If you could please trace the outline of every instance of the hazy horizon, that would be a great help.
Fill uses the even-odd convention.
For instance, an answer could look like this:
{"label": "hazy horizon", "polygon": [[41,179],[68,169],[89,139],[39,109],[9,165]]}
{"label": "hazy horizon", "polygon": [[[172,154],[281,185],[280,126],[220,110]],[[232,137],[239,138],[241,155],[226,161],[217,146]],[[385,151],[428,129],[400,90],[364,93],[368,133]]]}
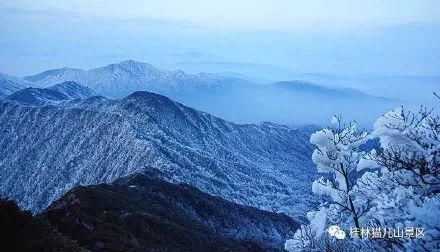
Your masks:
{"label": "hazy horizon", "polygon": [[213,1],[208,4],[196,0],[183,2],[169,0],[158,3],[150,1],[131,1],[123,4],[116,1],[98,1],[91,3],[84,1],[47,1],[37,4],[30,1],[18,1],[0,4],[0,72],[21,76],[31,75],[50,69],[65,67],[89,69],[129,59],[149,63],[164,69],[181,69],[192,72],[202,71],[217,72],[233,70],[236,65],[251,67],[271,67],[274,75],[283,71],[295,73],[324,73],[341,75],[366,74],[391,75],[439,75],[440,63],[440,3],[433,1],[398,1],[353,3],[349,1],[336,1],[331,4],[320,1],[305,3],[282,1],[243,1],[236,3],[229,1]]}

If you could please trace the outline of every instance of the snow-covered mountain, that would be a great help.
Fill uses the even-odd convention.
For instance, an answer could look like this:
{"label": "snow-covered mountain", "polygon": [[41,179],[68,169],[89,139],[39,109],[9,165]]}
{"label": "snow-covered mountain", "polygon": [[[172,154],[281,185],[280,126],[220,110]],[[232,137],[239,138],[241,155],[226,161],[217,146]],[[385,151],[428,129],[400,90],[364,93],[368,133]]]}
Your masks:
{"label": "snow-covered mountain", "polygon": [[49,89],[35,88],[28,88],[22,89],[4,98],[5,100],[12,101],[25,105],[38,106],[50,104],[56,102],[64,101],[70,99],[66,95],[61,92]]}
{"label": "snow-covered mountain", "polygon": [[24,207],[39,211],[76,185],[106,182],[144,170],[159,172],[166,180],[191,184],[205,192],[239,203],[270,210],[284,212],[292,216],[302,215],[314,202],[309,188],[314,174],[310,157],[312,149],[309,143],[309,132],[268,123],[242,125],[231,123],[175,102],[163,96],[146,92],[136,92],[120,100],[108,100],[102,97],[94,97],[84,100],[75,100],[43,107],[31,107],[5,101],[0,103],[0,194],[12,197]]}
{"label": "snow-covered mountain", "polygon": [[123,62],[89,70],[88,71],[72,68],[64,68],[46,71],[37,75],[25,77],[26,80],[36,83],[44,87],[67,81],[73,81],[90,88],[98,93],[108,97],[117,98],[122,97],[136,91],[149,91],[164,94],[168,94],[176,92],[184,92],[191,91],[195,89],[215,89],[236,84],[244,84],[248,82],[234,78],[218,76],[218,75],[204,73],[194,74],[189,74],[179,70],[173,71],[161,70],[149,64],[129,60]]}
{"label": "snow-covered mountain", "polygon": [[71,81],[67,81],[67,82],[60,83],[49,87],[47,89],[56,91],[60,92],[64,94],[70,99],[82,99],[90,97],[95,95],[95,93],[90,89],[75,82]]}
{"label": "snow-covered mountain", "polygon": [[1,99],[21,89],[33,86],[34,84],[30,82],[17,77],[2,73],[0,73],[0,99]]}
{"label": "snow-covered mountain", "polygon": [[74,82],[65,82],[46,88],[35,88],[31,87],[22,89],[12,94],[5,97],[4,100],[13,101],[25,105],[38,106],[56,103],[73,99],[82,99],[93,96],[93,92],[89,89]]}
{"label": "snow-covered mountain", "polygon": [[[258,84],[233,76],[225,76],[204,73],[190,74],[179,70],[173,71],[161,70],[149,64],[130,60],[86,71],[81,69],[65,68],[50,70],[33,76],[25,77],[26,80],[34,82],[40,86],[45,87],[66,81],[74,81],[89,88],[99,94],[111,98],[120,98],[136,91],[148,91],[164,95],[186,105],[237,123],[258,123],[262,121],[269,121],[287,125],[300,124],[325,124],[332,115],[340,114],[369,126],[379,115],[401,104],[387,99],[380,98],[363,93],[357,90],[349,89],[323,87],[315,83],[300,81],[290,81],[271,84]],[[358,110],[364,110],[363,115],[359,116]]]}

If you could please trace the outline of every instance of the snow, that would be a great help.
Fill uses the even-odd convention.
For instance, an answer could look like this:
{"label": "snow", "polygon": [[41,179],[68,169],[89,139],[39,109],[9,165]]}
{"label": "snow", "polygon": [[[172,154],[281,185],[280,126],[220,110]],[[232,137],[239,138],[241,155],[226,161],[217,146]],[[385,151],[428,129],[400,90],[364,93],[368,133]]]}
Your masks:
{"label": "snow", "polygon": [[110,100],[94,97],[84,100],[73,100],[65,103],[42,107],[26,107],[0,101],[0,131],[4,133],[0,139],[0,156],[4,157],[0,165],[0,194],[12,196],[22,206],[38,212],[69,189],[80,184],[86,185],[107,182],[144,170],[159,174],[169,181],[187,183],[213,195],[217,195],[234,202],[283,213],[296,217],[304,215],[303,209],[310,208],[316,200],[309,185],[314,174],[310,159],[311,147],[307,140],[309,134],[300,129],[294,130],[284,126],[270,125],[242,125],[231,123],[202,112],[186,107],[163,96],[144,92],[138,92],[119,100]]}
{"label": "snow", "polygon": [[[412,228],[423,228],[427,235],[421,239],[413,239],[406,237],[400,240],[402,247],[397,247],[388,240],[376,241],[372,239],[352,239],[343,244],[345,250],[369,250],[428,251],[438,249],[440,236],[438,210],[440,206],[438,167],[440,158],[440,117],[424,107],[417,113],[411,113],[400,108],[390,111],[376,121],[373,131],[368,136],[364,133],[358,134],[352,124],[343,129],[324,129],[312,135],[311,140],[317,148],[313,153],[312,159],[316,163],[318,172],[331,174],[330,179],[319,178],[312,183],[312,190],[315,194],[330,196],[321,204],[319,211],[323,215],[317,215],[314,211],[308,214],[310,223],[302,226],[291,239],[286,241],[285,248],[290,251],[315,250],[331,250],[332,246],[339,246],[334,241],[323,236],[321,232],[316,232],[316,226],[337,223],[346,228],[354,227],[357,222],[361,227]],[[358,148],[367,139],[375,139],[378,138],[381,144],[380,149],[374,149],[367,153]],[[347,186],[343,176],[348,174],[347,179],[351,183],[351,187]]]}
{"label": "snow", "polygon": [[32,76],[25,77],[25,79],[36,83],[44,87],[46,87],[60,83],[70,81],[76,82],[89,88],[98,93],[111,98],[120,98],[133,92],[146,90],[152,92],[164,94],[169,94],[172,92],[183,93],[196,88],[215,88],[232,85],[246,82],[238,79],[223,77],[217,75],[204,73],[196,74],[189,74],[182,71],[170,71],[158,69],[147,63],[143,63],[129,60],[114,64],[89,70],[66,68],[51,70]]}
{"label": "snow", "polygon": [[70,99],[82,99],[90,97],[96,94],[93,91],[88,88],[77,83],[72,81],[67,81],[69,82],[65,82],[57,84],[49,87],[46,89],[58,91],[64,94]]}
{"label": "snow", "polygon": [[5,100],[12,101],[19,103],[23,105],[36,106],[40,106],[52,104],[56,104],[62,102],[74,99],[83,99],[92,96],[93,92],[85,87],[73,82],[66,82],[47,88],[33,88],[33,87],[22,89],[4,98]]}
{"label": "snow", "polygon": [[330,121],[331,124],[337,126],[337,125],[339,122],[339,120],[337,116],[333,115]]}
{"label": "snow", "polygon": [[30,82],[21,79],[17,77],[1,73],[0,74],[0,99],[1,99],[21,89],[29,87],[34,86],[34,84]]}

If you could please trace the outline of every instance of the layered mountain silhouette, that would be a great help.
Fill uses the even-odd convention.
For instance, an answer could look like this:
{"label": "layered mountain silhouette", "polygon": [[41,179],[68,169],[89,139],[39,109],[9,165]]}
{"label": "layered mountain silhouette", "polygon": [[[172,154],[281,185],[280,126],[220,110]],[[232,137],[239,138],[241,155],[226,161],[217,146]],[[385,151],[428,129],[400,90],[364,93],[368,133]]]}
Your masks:
{"label": "layered mountain silhouette", "polygon": [[[301,124],[325,124],[333,114],[341,114],[358,122],[371,124],[373,120],[396,105],[392,100],[373,96],[354,89],[346,89],[320,86],[316,83],[295,80],[263,84],[255,84],[247,78],[225,73],[224,75],[203,73],[191,74],[178,70],[174,71],[162,70],[149,64],[130,60],[89,70],[84,70],[72,68],[64,68],[46,71],[36,75],[25,77],[26,80],[32,82],[41,87],[45,87],[67,81],[73,81],[89,88],[98,94],[111,98],[121,98],[135,91],[148,91],[164,95],[184,104],[237,123],[257,123],[263,121],[270,121],[286,125]],[[364,110],[362,117],[359,116],[358,110]],[[366,105],[370,110],[365,110]]]}
{"label": "layered mountain silhouette", "polygon": [[130,60],[93,69],[87,71],[73,68],[64,68],[46,71],[37,75],[25,77],[26,80],[33,82],[43,87],[45,87],[67,81],[73,81],[90,88],[100,94],[112,98],[119,98],[129,94],[135,91],[147,91],[160,93],[165,95],[180,92],[198,91],[207,89],[213,91],[220,88],[247,83],[246,81],[239,79],[204,73],[196,74],[189,74],[179,70],[173,71],[161,70],[149,64]]}
{"label": "layered mountain silhouette", "polygon": [[173,182],[183,182],[194,186],[205,192],[222,197],[231,201],[264,209],[283,212],[293,216],[302,216],[305,209],[315,202],[311,194],[309,185],[314,175],[310,158],[312,148],[308,141],[310,132],[269,123],[240,125],[229,122],[185,106],[160,95],[147,92],[137,92],[118,100],[109,100],[103,97],[96,96],[85,99],[76,99],[44,106],[30,106],[10,101],[0,102],[0,158],[0,194],[11,197],[23,207],[39,212],[74,186],[108,182],[137,172],[153,170],[162,174],[163,179]]}
{"label": "layered mountain silhouette", "polygon": [[67,96],[69,100],[70,99],[82,99],[90,97],[96,95],[92,90],[84,86],[72,81],[66,81],[68,82],[64,82],[48,87],[47,89],[60,92]]}
{"label": "layered mountain silhouette", "polygon": [[30,82],[17,77],[16,77],[2,73],[0,73],[0,99],[1,99],[15,92],[25,88],[33,86],[34,84]]}
{"label": "layered mountain silhouette", "polygon": [[33,87],[25,88],[5,97],[4,99],[9,101],[13,101],[25,105],[30,105],[37,106],[46,105],[69,100],[74,99],[82,99],[93,96],[94,92],[89,89],[74,82],[65,82],[46,88],[35,88]]}
{"label": "layered mountain silhouette", "polygon": [[341,99],[375,99],[378,101],[383,100],[381,101],[385,101],[388,99],[381,97],[375,97],[364,93],[360,91],[355,89],[343,88],[330,88],[318,85],[312,82],[306,81],[301,81],[295,80],[297,81],[282,81],[273,83],[272,86],[289,92],[293,92],[299,94],[313,94],[318,96],[337,97]]}

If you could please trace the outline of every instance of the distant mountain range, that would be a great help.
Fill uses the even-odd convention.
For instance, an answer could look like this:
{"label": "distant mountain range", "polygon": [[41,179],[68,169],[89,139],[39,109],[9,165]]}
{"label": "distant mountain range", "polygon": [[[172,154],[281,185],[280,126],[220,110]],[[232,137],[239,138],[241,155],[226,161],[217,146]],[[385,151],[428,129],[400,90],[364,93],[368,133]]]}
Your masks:
{"label": "distant mountain range", "polygon": [[318,83],[323,86],[334,87],[347,87],[362,91],[375,96],[386,97],[398,102],[399,105],[415,105],[415,110],[422,104],[428,105],[436,102],[432,92],[439,92],[440,86],[440,75],[434,75],[419,76],[415,75],[375,75],[369,74],[347,75],[322,74],[316,73],[310,73],[308,74],[299,74],[294,77],[297,79],[306,80],[314,83]]}
{"label": "distant mountain range", "polygon": [[149,64],[130,60],[86,71],[80,69],[68,68],[64,68],[46,71],[37,75],[25,77],[24,79],[45,87],[67,81],[73,81],[81,84],[101,94],[111,98],[119,98],[136,91],[147,91],[164,94],[179,92],[185,92],[203,89],[213,89],[226,88],[233,85],[246,84],[247,81],[239,79],[204,73],[196,74],[188,74],[182,71],[171,71],[161,70]]}
{"label": "distant mountain range", "polygon": [[38,106],[56,103],[57,102],[67,101],[73,99],[82,99],[90,97],[94,95],[93,91],[74,82],[64,82],[47,88],[35,88],[31,87],[22,89],[4,98],[5,100],[17,102],[24,105],[31,105]]}
{"label": "distant mountain range", "polygon": [[[391,100],[373,96],[351,89],[322,87],[311,82],[294,80],[261,85],[233,77],[227,77],[210,74],[190,74],[179,71],[165,71],[144,63],[127,61],[87,71],[67,68],[48,71],[22,79],[0,74],[0,133],[0,195],[12,198],[21,206],[36,213],[43,213],[69,236],[84,242],[84,247],[96,246],[97,242],[89,237],[115,237],[111,240],[117,240],[118,235],[99,229],[89,229],[91,223],[122,230],[135,240],[142,234],[134,233],[126,217],[137,223],[142,222],[153,225],[161,215],[160,229],[173,229],[166,223],[178,223],[176,228],[196,239],[200,247],[209,248],[210,240],[227,247],[241,248],[243,244],[257,249],[282,248],[282,242],[303,219],[306,211],[316,206],[318,200],[311,192],[310,185],[316,174],[311,158],[313,147],[308,141],[315,126],[292,128],[271,122],[237,124],[214,116],[218,115],[235,121],[250,122],[269,120],[277,122],[315,122],[340,111],[359,113],[365,118],[389,105]],[[142,247],[164,242],[183,233],[173,233],[168,237],[161,237],[149,244],[137,244]],[[114,183],[106,185],[70,190],[81,185],[92,185],[101,183]],[[79,217],[75,197],[86,204],[79,207],[84,211]],[[154,238],[159,231],[153,228],[144,234]],[[154,179],[136,175],[139,173],[153,174]],[[108,214],[121,220],[100,218]],[[113,246],[113,243],[99,242],[99,246]],[[259,210],[266,210],[287,215],[270,214]],[[167,210],[177,214],[171,216],[163,215]],[[83,224],[76,226],[81,218],[85,220]],[[128,208],[124,204],[139,203]],[[171,185],[183,183],[193,186]],[[238,216],[228,216],[231,211]],[[125,248],[134,248],[128,244]],[[141,200],[148,199],[148,204]]]}
{"label": "distant mountain range", "polygon": [[[17,201],[19,205],[39,215],[33,217],[25,213],[12,213],[16,219],[21,218],[21,234],[28,234],[18,243],[28,248],[42,248],[37,239],[43,239],[46,248],[83,250],[130,249],[146,249],[231,250],[249,251],[262,250],[281,251],[286,238],[291,237],[304,218],[305,210],[315,205],[317,200],[312,194],[309,186],[314,176],[310,158],[312,147],[308,140],[311,132],[309,128],[295,129],[267,122],[259,124],[235,124],[183,105],[161,95],[140,90],[120,99],[109,99],[92,89],[71,80],[52,85],[7,76],[8,90],[0,100],[0,195]],[[236,89],[225,82],[201,82],[187,86],[184,81],[168,85],[166,81],[160,84],[177,92],[193,92],[221,94]],[[3,208],[11,205],[0,200],[0,218],[9,218]],[[249,83],[236,81],[240,88],[246,88]],[[180,80],[195,76],[182,73]]]}
{"label": "distant mountain range", "polygon": [[77,99],[45,106],[25,106],[17,102],[7,101],[0,102],[0,158],[0,194],[12,197],[25,207],[37,212],[42,210],[68,190],[80,184],[93,184],[111,181],[144,170],[158,172],[168,181],[188,183],[208,193],[239,203],[300,217],[315,201],[310,191],[310,184],[314,175],[310,158],[312,148],[308,141],[310,132],[306,130],[296,130],[270,123],[241,125],[228,122],[203,112],[185,106],[160,95],[146,92],[136,92],[122,99],[112,100],[97,96],[81,100]]}
{"label": "distant mountain range", "polygon": [[182,61],[172,64],[172,67],[191,72],[206,72],[219,73],[222,75],[231,76],[235,76],[258,83],[269,83],[282,80],[289,80],[294,79],[295,73],[292,69],[274,66],[267,64],[262,64],[221,61],[209,60],[195,60],[190,61]]}
{"label": "distant mountain range", "polygon": [[[173,71],[161,70],[149,64],[130,60],[86,71],[80,69],[70,68],[64,68],[51,70],[35,75],[23,78],[40,86],[45,87],[67,81],[72,81],[88,87],[103,95],[113,98],[116,98],[124,96],[135,91],[145,91],[161,93],[193,91],[208,88],[216,90],[243,88],[248,88],[251,83],[245,80],[246,77],[229,73],[225,73],[221,75],[203,73],[195,74],[189,74],[179,70]],[[368,97],[370,96],[355,89],[334,89],[317,85],[311,82],[295,80],[296,81],[280,81],[269,85],[265,85],[266,88],[278,87],[287,88],[292,91],[298,91],[312,93],[319,95],[339,95],[343,97],[348,96],[361,96]],[[262,87],[263,86],[254,84],[250,88]]]}
{"label": "distant mountain range", "polygon": [[75,82],[71,81],[66,81],[68,82],[64,82],[48,87],[47,89],[55,91],[60,92],[67,96],[68,99],[82,99],[97,95],[95,92],[88,88]]}
{"label": "distant mountain range", "polygon": [[279,81],[281,82],[276,82],[272,84],[275,87],[287,90],[288,91],[298,93],[304,93],[321,95],[328,96],[338,96],[342,99],[347,98],[352,98],[350,99],[362,97],[367,98],[372,98],[372,97],[360,91],[355,89],[341,88],[331,88],[320,86],[308,81]]}
{"label": "distant mountain range", "polygon": [[[39,88],[43,88],[63,82],[72,81],[85,86],[97,94],[112,98],[120,98],[136,91],[148,91],[164,95],[186,105],[237,123],[258,123],[262,121],[271,121],[276,123],[289,125],[308,124],[325,124],[333,114],[339,114],[366,125],[371,124],[376,117],[402,103],[393,100],[370,95],[355,89],[325,87],[313,82],[297,80],[263,84],[252,83],[252,78],[231,73],[215,74],[202,73],[196,74],[190,74],[179,70],[173,71],[161,70],[149,64],[130,60],[90,70],[84,70],[72,68],[64,68],[46,71],[36,75],[25,77],[26,81]],[[363,110],[362,116],[357,112]]]}
{"label": "distant mountain range", "polygon": [[25,80],[9,75],[1,73],[0,74],[0,99],[1,99],[11,94],[24,88],[30,87],[30,86],[34,85],[34,84]]}

